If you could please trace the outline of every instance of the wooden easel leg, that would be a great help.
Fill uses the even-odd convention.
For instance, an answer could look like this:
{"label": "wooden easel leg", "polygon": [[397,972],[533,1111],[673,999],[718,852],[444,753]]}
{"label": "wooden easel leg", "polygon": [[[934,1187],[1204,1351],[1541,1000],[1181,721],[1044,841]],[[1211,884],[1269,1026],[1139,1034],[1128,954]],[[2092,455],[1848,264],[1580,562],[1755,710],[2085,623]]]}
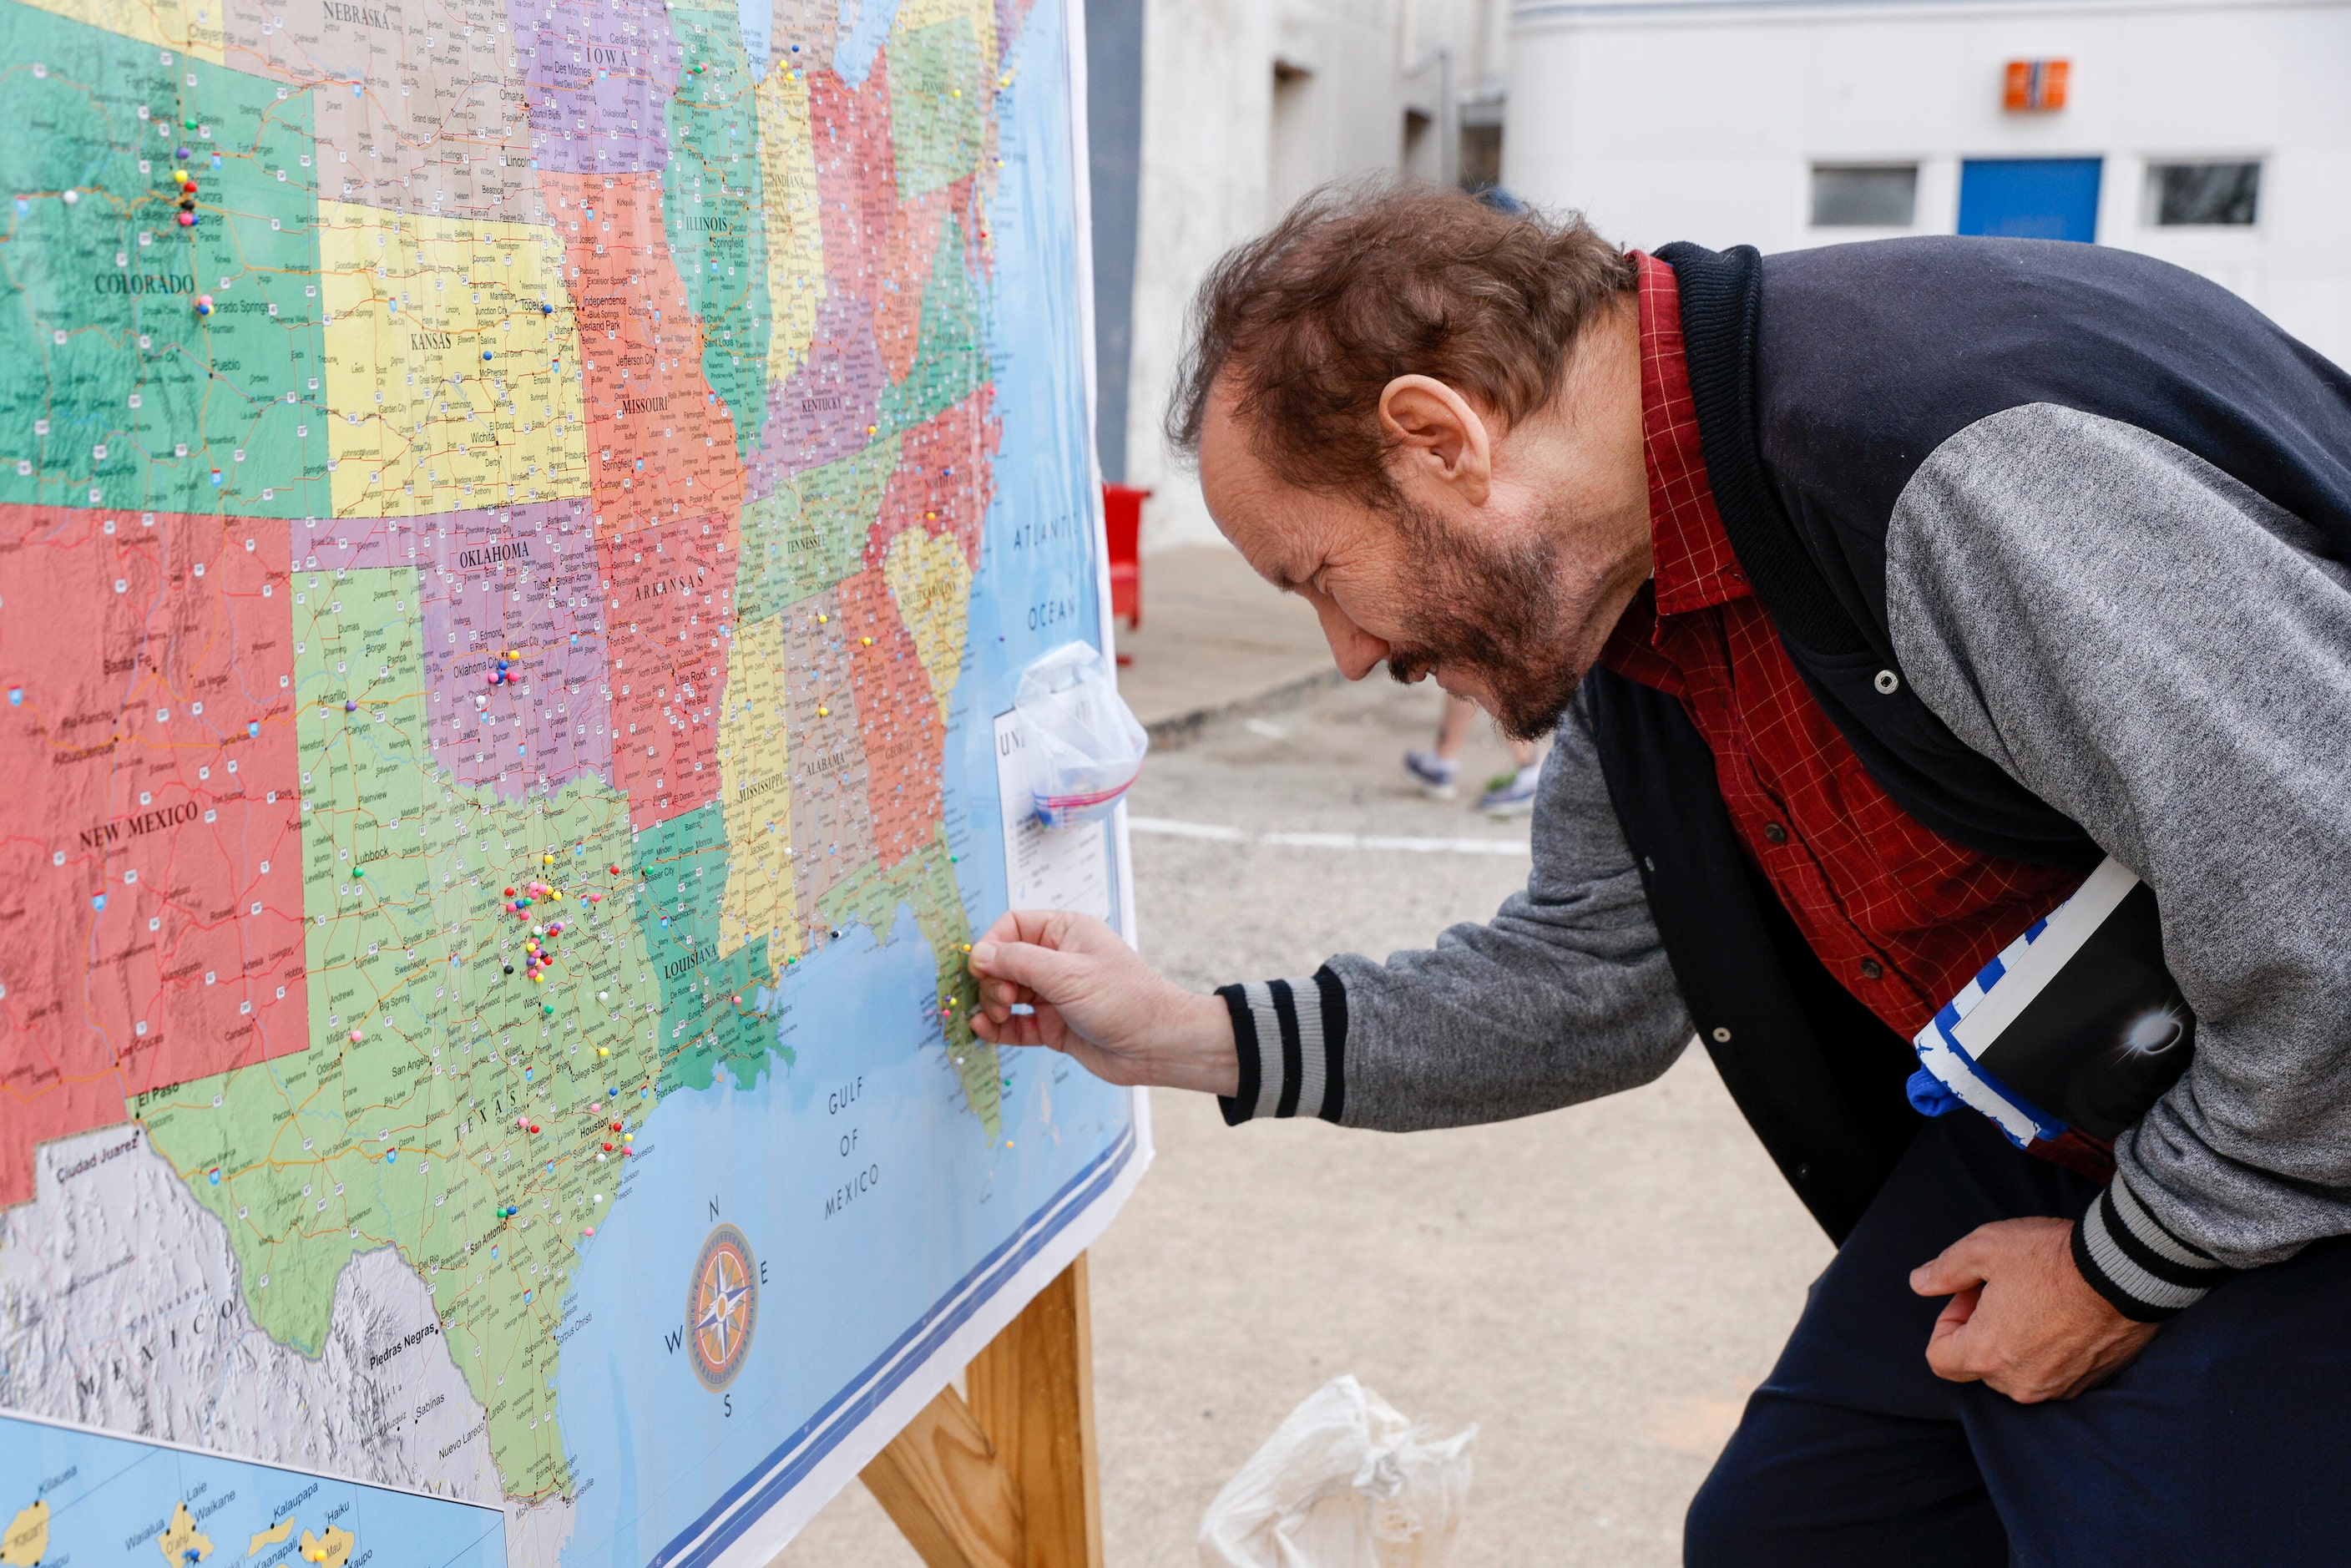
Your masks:
{"label": "wooden easel leg", "polygon": [[1087,1260],[1082,1254],[971,1363],[967,1377],[970,1406],[1010,1472],[1025,1521],[1023,1568],[1102,1568],[1103,1554],[1093,1403]]}
{"label": "wooden easel leg", "polygon": [[1086,1263],[1082,1254],[971,1363],[967,1375],[969,1399],[946,1389],[863,1471],[864,1482],[930,1568],[1102,1568],[1103,1558],[1093,1415]]}

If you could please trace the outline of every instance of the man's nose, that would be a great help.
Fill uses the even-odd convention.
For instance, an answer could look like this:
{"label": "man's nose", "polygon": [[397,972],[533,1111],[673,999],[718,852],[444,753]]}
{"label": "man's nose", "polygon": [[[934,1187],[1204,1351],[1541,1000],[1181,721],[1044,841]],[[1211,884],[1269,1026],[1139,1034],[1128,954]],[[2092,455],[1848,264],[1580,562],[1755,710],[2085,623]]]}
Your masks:
{"label": "man's nose", "polygon": [[1342,674],[1350,682],[1362,680],[1388,655],[1390,644],[1359,627],[1328,596],[1310,591],[1322,631]]}

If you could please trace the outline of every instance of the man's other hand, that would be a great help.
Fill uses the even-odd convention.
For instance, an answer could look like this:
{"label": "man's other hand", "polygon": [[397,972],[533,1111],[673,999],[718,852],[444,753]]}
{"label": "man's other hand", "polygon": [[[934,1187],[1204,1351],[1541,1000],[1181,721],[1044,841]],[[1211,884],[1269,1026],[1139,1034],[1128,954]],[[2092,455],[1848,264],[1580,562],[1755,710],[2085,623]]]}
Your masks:
{"label": "man's other hand", "polygon": [[[972,946],[969,967],[979,982],[980,1008],[970,1021],[978,1037],[999,1045],[1045,1046],[1070,1055],[1096,1076],[1114,1084],[1167,1086],[1229,1095],[1238,1089],[1238,1062],[1229,1015],[1221,998],[1187,992],[1160,977],[1110,926],[1091,916],[1059,912],[1011,911],[998,919]],[[1016,1005],[1034,1010],[1016,1015]]]}
{"label": "man's other hand", "polygon": [[1955,1382],[1980,1381],[2021,1404],[2071,1398],[2102,1383],[2135,1359],[2158,1326],[2126,1318],[2083,1279],[2070,1254],[2072,1222],[2052,1218],[2023,1218],[1980,1226],[1911,1274],[1910,1284],[1919,1296],[1951,1296],[1934,1325],[1926,1354],[1935,1375]]}

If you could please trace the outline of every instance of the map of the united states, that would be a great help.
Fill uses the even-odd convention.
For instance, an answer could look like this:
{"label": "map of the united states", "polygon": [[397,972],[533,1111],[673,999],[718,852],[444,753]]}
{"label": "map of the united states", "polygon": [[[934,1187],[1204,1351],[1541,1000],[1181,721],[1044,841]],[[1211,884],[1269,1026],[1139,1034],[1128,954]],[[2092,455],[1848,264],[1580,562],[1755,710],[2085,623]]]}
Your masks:
{"label": "map of the united states", "polygon": [[[1006,1067],[963,1026],[967,851],[977,843],[946,768],[1004,442],[993,298],[1004,118],[1029,0],[852,0],[747,14],[645,0],[4,0],[0,7],[0,1403],[183,1437],[162,1395],[109,1393],[128,1372],[33,1370],[71,1301],[5,1259],[62,1235],[82,1159],[167,1166],[184,1223],[216,1222],[247,1356],[325,1367],[340,1333],[453,1366],[503,1497],[524,1506],[579,1490],[558,1393],[569,1287],[665,1101],[791,1072],[797,979],[835,942],[883,942],[908,913],[935,982],[909,998],[976,1145],[1002,1146]],[[356,1416],[337,1452],[359,1472],[371,1438]],[[395,1338],[352,1329],[351,1313],[399,1320]],[[385,1479],[467,1490],[430,1467]],[[1061,567],[1091,587],[1081,545]]]}

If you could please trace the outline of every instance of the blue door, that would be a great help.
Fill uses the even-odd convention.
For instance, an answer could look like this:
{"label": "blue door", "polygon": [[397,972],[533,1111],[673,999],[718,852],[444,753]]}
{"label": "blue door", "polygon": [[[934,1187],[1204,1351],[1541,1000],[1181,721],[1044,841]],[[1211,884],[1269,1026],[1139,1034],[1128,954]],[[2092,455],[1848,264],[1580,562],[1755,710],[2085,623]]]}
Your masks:
{"label": "blue door", "polygon": [[2103,160],[2085,159],[1985,159],[1963,162],[1957,232],[1968,235],[2094,242]]}

